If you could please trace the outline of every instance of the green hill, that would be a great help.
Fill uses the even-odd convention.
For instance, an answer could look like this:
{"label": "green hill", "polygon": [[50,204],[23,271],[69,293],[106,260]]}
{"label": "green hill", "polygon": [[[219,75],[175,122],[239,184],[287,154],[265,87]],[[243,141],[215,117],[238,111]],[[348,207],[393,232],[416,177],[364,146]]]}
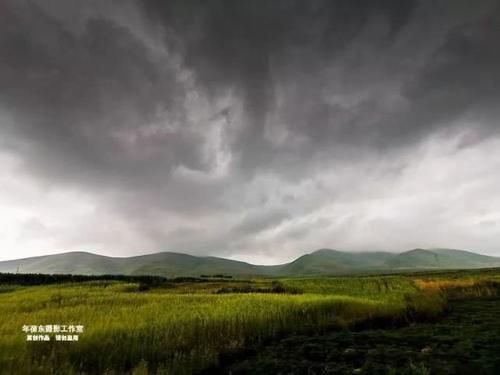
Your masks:
{"label": "green hill", "polygon": [[390,258],[386,262],[388,267],[394,269],[442,269],[465,268],[476,268],[498,266],[500,265],[500,258],[496,258],[466,251],[461,250],[443,249],[433,249],[429,250],[421,249],[416,249],[407,251]]}
{"label": "green hill", "polygon": [[310,254],[306,254],[298,258],[294,261],[283,266],[278,272],[284,275],[291,275],[300,274],[304,275],[311,274],[343,274],[368,270],[373,270],[384,269],[386,260],[395,255],[387,252],[363,252],[355,253],[326,249],[320,249]]}
{"label": "green hill", "polygon": [[130,257],[110,257],[84,252],[72,252],[13,260],[0,262],[0,272],[79,274],[89,275],[108,274],[178,276],[193,276],[222,274],[242,277],[257,276],[336,275],[343,275],[353,273],[386,272],[410,270],[483,268],[500,266],[500,258],[493,257],[462,250],[442,249],[415,249],[397,254],[388,252],[345,252],[327,249],[322,249],[304,255],[289,263],[273,266],[255,265],[239,261],[215,257],[199,257],[180,253],[166,252]]}
{"label": "green hill", "polygon": [[116,258],[98,255],[86,252],[69,252],[65,253],[27,258],[9,261],[0,262],[0,272],[40,273],[60,273],[83,274],[118,274],[122,270],[119,264],[120,258]]}
{"label": "green hill", "polygon": [[462,250],[450,249],[431,249],[432,252],[436,253],[440,257],[446,259],[450,262],[455,266],[466,265],[471,268],[482,267],[486,267],[491,264],[498,264],[500,258],[493,257],[466,251]]}
{"label": "green hill", "polygon": [[166,275],[177,275],[182,276],[186,275],[197,276],[204,274],[212,275],[215,274],[220,274],[241,276],[246,275],[261,275],[266,274],[266,267],[259,266],[239,261],[215,257],[199,257],[178,253],[163,252],[161,253],[125,258],[123,263],[125,273],[130,274],[145,274],[165,276]]}
{"label": "green hill", "polygon": [[213,257],[198,257],[185,254],[166,252],[130,257],[108,257],[85,252],[70,252],[66,253],[0,262],[0,272],[41,273],[101,274],[155,275],[164,276],[198,276],[202,274],[221,274],[241,276],[248,275],[262,275],[266,273],[266,267],[253,265],[243,262]]}

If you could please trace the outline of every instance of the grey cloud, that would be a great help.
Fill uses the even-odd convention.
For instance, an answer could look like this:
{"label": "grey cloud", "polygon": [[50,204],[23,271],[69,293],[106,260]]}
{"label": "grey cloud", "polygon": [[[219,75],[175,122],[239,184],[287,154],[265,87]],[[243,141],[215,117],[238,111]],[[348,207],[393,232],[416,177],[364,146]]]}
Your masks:
{"label": "grey cloud", "polygon": [[281,70],[288,71],[287,82],[297,80],[300,85],[299,102],[312,105],[312,109],[299,105],[304,112],[300,130],[293,122],[288,126],[294,131],[298,130],[308,136],[315,132],[316,140],[323,137],[317,132],[332,126],[330,118],[335,119],[338,109],[324,104],[321,85],[307,90],[308,83],[301,81],[301,77],[315,82],[326,79],[320,76],[318,80],[313,73],[337,62],[337,56],[347,49],[351,43],[374,17],[382,17],[388,29],[376,43],[383,45],[393,40],[412,15],[415,2],[381,1],[377,2],[369,1],[358,2],[342,1],[314,1],[305,3],[301,1],[246,2],[234,1],[224,1],[202,4],[190,1],[145,1],[145,6],[152,18],[164,25],[167,42],[182,51],[185,64],[194,71],[199,82],[212,94],[225,88],[234,88],[246,104],[246,116],[241,120],[242,126],[233,148],[240,157],[242,168],[262,167],[277,152],[264,136],[266,126],[271,126],[269,116],[276,106],[276,86],[282,76]]}
{"label": "grey cloud", "polygon": [[[286,254],[318,244],[323,248],[336,245],[324,242],[334,237],[337,244],[369,249],[373,236],[362,233],[368,222],[382,231],[391,227],[394,220],[368,212],[392,185],[404,180],[425,181],[406,174],[414,168],[423,149],[446,133],[454,142],[447,154],[465,158],[498,136],[499,67],[500,9],[495,1],[439,1],[259,0],[255,1],[127,0],[118,10],[116,1],[42,1],[6,0],[0,6],[0,151],[19,161],[16,172],[36,184],[43,181],[49,189],[40,188],[41,200],[49,190],[82,192],[90,209],[76,216],[84,229],[81,233],[54,233],[63,212],[50,213],[45,206],[30,215],[48,223],[43,235],[61,239],[50,242],[70,247],[82,242],[108,247],[114,235],[106,226],[125,236],[119,246],[131,253],[135,247],[232,254],[241,251],[273,251],[274,245],[285,243]],[[486,187],[493,183],[485,172],[480,176]],[[424,227],[420,233],[430,236],[434,225]],[[405,217],[404,232],[416,223]],[[37,229],[19,218],[20,227]],[[415,242],[412,236],[397,243]]]}
{"label": "grey cloud", "polygon": [[[500,35],[500,8],[497,4],[483,19],[460,25],[450,31],[443,45],[436,52],[432,58],[424,68],[413,80],[407,91],[408,98],[412,101],[417,103],[416,107],[422,112],[427,112],[432,118],[425,116],[420,120],[433,124],[470,112],[483,125],[492,126],[492,122],[496,122],[499,112],[496,98],[500,97],[500,87],[496,84],[500,79],[500,52],[497,46]],[[495,131],[498,126],[494,124]]]}
{"label": "grey cloud", "polygon": [[[181,126],[168,128],[154,126],[155,122],[167,120],[159,117],[165,112],[173,123],[182,121],[183,113],[177,110],[177,99],[184,96],[182,86],[177,82],[176,71],[169,60],[155,61],[155,57],[130,31],[108,19],[88,19],[82,33],[76,35],[66,30],[64,25],[37,6],[15,4],[8,8],[0,35],[1,63],[0,81],[2,86],[1,102],[3,110],[12,113],[16,120],[12,128],[6,129],[24,142],[20,146],[12,141],[11,147],[24,146],[23,153],[32,154],[31,162],[38,163],[37,168],[61,178],[78,179],[80,175],[86,180],[119,178],[136,173],[139,181],[142,173],[151,178],[158,169],[157,161],[161,158],[161,169],[165,170],[180,163],[195,169],[204,169],[202,157],[197,153],[202,137]],[[149,163],[149,169],[141,168],[145,163]]]}
{"label": "grey cloud", "polygon": [[290,214],[284,210],[278,209],[272,210],[260,210],[255,213],[247,213],[241,221],[233,230],[234,234],[239,236],[243,236],[247,234],[255,234],[261,231],[275,227],[287,219],[291,218]]}
{"label": "grey cloud", "polygon": [[[498,13],[493,2],[483,1],[473,10],[463,2],[346,2],[342,1],[284,2],[223,2],[211,3],[146,1],[145,7],[152,19],[164,26],[166,42],[171,48],[181,50],[184,64],[194,71],[198,83],[213,96],[225,89],[233,89],[245,104],[246,112],[232,124],[238,128],[232,148],[241,170],[247,172],[269,168],[290,176],[291,165],[308,170],[312,166],[302,160],[364,156],[366,150],[386,152],[413,144],[439,129],[458,125],[454,121],[467,114],[477,100],[486,105],[480,98],[483,93],[491,99],[495,95],[478,81],[470,82],[476,71],[493,71],[497,63],[491,44],[497,41],[495,27],[498,23]],[[454,52],[457,36],[466,28],[476,29],[477,36],[466,43],[469,47]],[[277,145],[268,135],[282,132],[288,135]],[[462,85],[462,90],[453,90],[455,85]],[[480,56],[473,51],[481,49]],[[295,146],[291,140],[299,140]]]}

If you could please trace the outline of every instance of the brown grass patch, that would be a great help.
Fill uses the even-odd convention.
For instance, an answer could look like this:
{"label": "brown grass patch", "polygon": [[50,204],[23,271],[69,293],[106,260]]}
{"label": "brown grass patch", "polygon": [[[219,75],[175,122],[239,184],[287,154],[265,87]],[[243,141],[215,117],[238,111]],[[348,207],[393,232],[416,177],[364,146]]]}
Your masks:
{"label": "brown grass patch", "polygon": [[422,290],[440,290],[454,288],[467,288],[475,286],[480,282],[476,279],[452,279],[454,280],[446,279],[435,279],[431,280],[417,279],[414,280],[417,287]]}

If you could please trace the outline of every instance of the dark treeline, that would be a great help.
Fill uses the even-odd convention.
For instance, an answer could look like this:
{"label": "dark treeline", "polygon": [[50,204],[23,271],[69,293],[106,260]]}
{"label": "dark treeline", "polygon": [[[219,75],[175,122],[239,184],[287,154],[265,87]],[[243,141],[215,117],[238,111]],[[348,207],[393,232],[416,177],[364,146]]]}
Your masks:
{"label": "dark treeline", "polygon": [[151,285],[155,285],[164,283],[168,281],[173,281],[161,276],[139,275],[84,275],[62,274],[40,274],[4,273],[0,273],[0,283],[5,284],[30,285],[39,285],[59,283],[72,282],[101,281],[115,281],[136,282]]}
{"label": "dark treeline", "polygon": [[225,279],[230,279],[234,277],[230,275],[219,274],[209,275],[203,274],[199,276],[202,278],[208,278]]}
{"label": "dark treeline", "polygon": [[47,274],[33,273],[29,274],[17,273],[0,273],[0,284],[31,285],[40,285],[62,283],[69,283],[95,281],[119,281],[139,283],[142,285],[155,286],[166,285],[172,283],[195,282],[226,281],[229,277],[226,276],[217,280],[213,278],[209,279],[192,277],[177,277],[169,278],[160,276],[144,275],[114,275],[110,274],[98,275],[57,274]]}
{"label": "dark treeline", "polygon": [[224,287],[217,290],[215,294],[238,293],[263,293],[286,294],[302,294],[303,292],[298,288],[284,285],[278,281],[272,281],[271,286],[269,287],[258,287],[251,285]]}

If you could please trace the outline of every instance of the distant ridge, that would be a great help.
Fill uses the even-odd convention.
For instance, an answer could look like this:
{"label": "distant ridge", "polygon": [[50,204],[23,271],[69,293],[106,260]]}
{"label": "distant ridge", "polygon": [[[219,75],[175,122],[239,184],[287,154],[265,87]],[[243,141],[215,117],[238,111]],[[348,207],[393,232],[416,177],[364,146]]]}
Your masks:
{"label": "distant ridge", "polygon": [[380,252],[347,252],[329,249],[322,249],[303,255],[289,263],[273,266],[254,265],[249,263],[217,257],[201,257],[171,252],[165,252],[121,258],[104,256],[86,252],[70,252],[59,254],[40,256],[0,262],[0,272],[20,273],[71,274],[95,275],[104,274],[179,276],[195,276],[221,274],[235,276],[277,276],[342,275],[355,273],[384,272],[438,269],[460,269],[500,267],[500,258],[483,255],[465,250],[443,249],[414,249],[400,253]]}

